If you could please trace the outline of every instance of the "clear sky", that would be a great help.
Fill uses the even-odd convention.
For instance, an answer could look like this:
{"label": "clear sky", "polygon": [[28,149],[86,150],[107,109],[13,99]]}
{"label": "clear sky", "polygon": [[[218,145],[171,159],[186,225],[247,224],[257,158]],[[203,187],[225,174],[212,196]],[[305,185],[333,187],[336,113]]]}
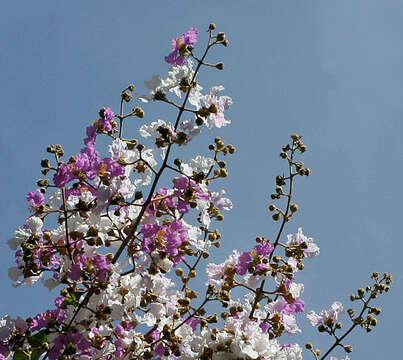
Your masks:
{"label": "clear sky", "polygon": [[[303,160],[312,170],[312,177],[297,179],[296,198],[301,210],[288,226],[287,233],[295,232],[299,226],[316,239],[321,249],[321,255],[308,263],[298,279],[305,283],[305,298],[308,310],[327,308],[335,299],[347,303],[351,292],[369,283],[369,276],[373,271],[390,272],[395,276],[391,293],[381,297],[379,304],[384,310],[378,326],[369,335],[357,330],[349,340],[356,348],[350,357],[355,360],[400,358],[401,324],[403,320],[402,299],[403,295],[401,261],[403,239],[401,235],[403,155],[402,135],[403,125],[403,1],[393,0],[258,0],[154,1],[150,2],[93,0],[81,1],[3,1],[0,7],[0,99],[3,117],[0,138],[2,196],[0,226],[1,289],[0,314],[29,316],[44,310],[56,295],[41,287],[12,289],[6,270],[13,262],[13,254],[5,243],[29,213],[24,194],[36,189],[35,182],[40,176],[40,160],[45,157],[47,144],[61,143],[69,156],[81,149],[85,126],[94,120],[101,106],[107,105],[117,110],[120,90],[132,82],[144,93],[144,82],[154,74],[165,75],[168,68],[162,57],[169,52],[171,39],[192,27],[205,29],[214,21],[220,31],[226,31],[231,46],[212,52],[211,62],[224,61],[225,70],[205,69],[199,77],[204,88],[221,83],[235,102],[227,116],[232,120],[231,126],[203,136],[206,144],[218,135],[237,146],[237,154],[228,160],[230,173],[224,186],[234,203],[234,210],[227,214],[222,227],[223,245],[215,259],[220,262],[231,249],[250,250],[257,235],[272,237],[276,229],[267,210],[275,176],[286,170],[277,153],[293,131],[302,134],[309,149]],[[296,340],[302,343],[310,340],[326,349],[327,338],[312,331],[303,317],[298,322],[306,332]],[[145,106],[147,122],[164,117],[164,107]],[[201,31],[200,44],[206,39]]]}

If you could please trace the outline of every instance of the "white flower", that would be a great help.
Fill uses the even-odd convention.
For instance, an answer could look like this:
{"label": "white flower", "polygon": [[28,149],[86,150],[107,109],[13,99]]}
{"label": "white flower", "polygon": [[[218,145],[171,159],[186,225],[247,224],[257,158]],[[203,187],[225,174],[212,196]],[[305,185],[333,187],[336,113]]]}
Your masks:
{"label": "white flower", "polygon": [[343,312],[343,306],[341,302],[335,301],[332,305],[330,310],[322,310],[318,315],[314,310],[310,311],[307,315],[307,317],[309,321],[312,326],[316,326],[322,323],[327,319],[330,318],[334,320],[337,320],[339,314]]}
{"label": "white flower", "polygon": [[299,244],[305,242],[308,246],[306,250],[304,250],[304,255],[309,258],[314,257],[319,255],[320,251],[319,247],[317,245],[311,237],[309,238],[303,234],[302,229],[303,228],[298,228],[297,234],[293,235],[291,234],[287,235],[287,245],[292,245]]}
{"label": "white flower", "polygon": [[33,216],[28,220],[28,224],[31,230],[33,235],[37,235],[41,234],[42,231],[41,230],[43,226],[43,221],[39,217]]}
{"label": "white flower", "polygon": [[139,132],[142,137],[146,138],[150,138],[159,137],[160,133],[156,130],[161,126],[168,128],[173,134],[175,132],[173,124],[165,122],[164,120],[159,119],[156,121],[152,122],[148,125],[144,124],[139,128]]}
{"label": "white flower", "polygon": [[223,197],[223,196],[226,192],[225,190],[221,190],[218,194],[218,192],[213,192],[211,195],[211,201],[214,203],[215,207],[219,209],[220,210],[226,210],[228,211],[232,209],[233,207],[233,205],[230,199]]}
{"label": "white flower", "polygon": [[189,166],[193,171],[198,172],[202,172],[206,174],[215,163],[214,159],[205,157],[200,155],[198,155],[198,156],[190,161]]}
{"label": "white flower", "polygon": [[8,244],[11,249],[15,251],[21,244],[23,242],[29,238],[32,234],[30,229],[26,229],[19,227],[15,232],[16,237],[8,240]]}
{"label": "white flower", "polygon": [[233,250],[233,252],[223,263],[219,264],[209,263],[206,267],[206,271],[208,278],[207,285],[210,284],[216,284],[220,285],[224,282],[223,281],[224,272],[227,267],[234,267],[238,262],[240,254],[237,250]]}
{"label": "white flower", "polygon": [[[145,81],[145,84],[149,91],[151,97],[144,95],[137,97],[144,102],[148,102],[153,99],[155,94],[160,91],[165,93],[169,92],[173,92],[177,97],[181,98],[182,92],[180,89],[180,84],[183,79],[187,79],[190,83],[194,73],[193,66],[194,65],[192,60],[188,59],[186,65],[182,66],[172,66],[168,73],[168,77],[164,79],[157,75],[153,75],[152,79],[149,81]],[[198,108],[200,107],[200,102],[203,97],[201,93],[202,87],[198,83],[195,87],[191,88],[190,93],[188,99],[190,104]]]}
{"label": "white flower", "polygon": [[204,104],[208,108],[214,104],[217,109],[217,113],[211,113],[207,121],[207,127],[211,130],[215,126],[219,128],[223,127],[231,123],[231,120],[225,119],[224,115],[224,111],[228,110],[233,103],[231,98],[227,96],[222,96],[218,97],[217,95],[220,91],[224,90],[224,86],[215,86],[210,89],[210,94],[206,95],[203,99]]}
{"label": "white flower", "polygon": [[119,138],[116,138],[108,148],[111,155],[112,160],[117,161],[120,159],[125,158],[127,149],[127,144]]}
{"label": "white flower", "polygon": [[292,282],[290,286],[289,290],[294,299],[296,299],[300,297],[300,295],[304,290],[304,284],[300,283],[296,283]]}

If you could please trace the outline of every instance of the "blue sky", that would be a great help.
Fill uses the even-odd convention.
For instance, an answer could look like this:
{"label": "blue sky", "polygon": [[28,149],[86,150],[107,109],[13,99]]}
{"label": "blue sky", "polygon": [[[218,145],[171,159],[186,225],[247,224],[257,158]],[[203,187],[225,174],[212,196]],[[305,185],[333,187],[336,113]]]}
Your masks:
{"label": "blue sky", "polygon": [[[391,291],[377,302],[384,308],[379,325],[368,335],[359,330],[349,338],[355,349],[351,356],[353,360],[397,358],[402,312],[401,255],[403,249],[400,226],[402,197],[403,64],[403,2],[366,0],[242,1],[156,1],[149,3],[134,1],[82,1],[54,2],[3,1],[0,13],[0,97],[2,104],[3,130],[0,134],[2,200],[0,233],[2,241],[0,281],[4,295],[0,296],[0,313],[27,316],[43,310],[57,296],[40,287],[12,289],[6,269],[13,264],[13,255],[5,243],[17,226],[22,224],[28,212],[24,194],[35,189],[35,181],[41,177],[39,165],[48,144],[61,143],[69,156],[81,149],[85,126],[94,120],[101,106],[108,105],[117,110],[120,90],[133,81],[140,93],[145,91],[144,80],[149,80],[153,74],[165,74],[169,67],[162,59],[169,52],[171,39],[192,27],[205,29],[211,21],[227,34],[230,44],[229,48],[218,48],[211,53],[211,62],[224,61],[225,71],[206,69],[199,76],[203,87],[221,83],[235,102],[227,116],[233,121],[230,127],[204,134],[205,145],[218,135],[237,146],[237,154],[228,160],[230,175],[223,184],[234,203],[233,211],[227,214],[222,226],[223,245],[215,259],[220,262],[232,249],[249,250],[257,234],[272,237],[277,229],[267,210],[275,176],[286,170],[277,153],[293,131],[302,134],[309,149],[303,160],[312,170],[312,177],[297,179],[296,198],[301,210],[288,226],[287,233],[295,232],[299,226],[316,239],[321,249],[321,255],[309,263],[299,279],[305,283],[305,298],[308,309],[320,310],[338,299],[347,304],[351,292],[368,283],[372,271],[391,272],[395,280]],[[297,338],[301,342],[311,340],[325,349],[328,338],[313,332],[301,317],[304,335]],[[145,106],[147,122],[166,116],[165,107]]]}

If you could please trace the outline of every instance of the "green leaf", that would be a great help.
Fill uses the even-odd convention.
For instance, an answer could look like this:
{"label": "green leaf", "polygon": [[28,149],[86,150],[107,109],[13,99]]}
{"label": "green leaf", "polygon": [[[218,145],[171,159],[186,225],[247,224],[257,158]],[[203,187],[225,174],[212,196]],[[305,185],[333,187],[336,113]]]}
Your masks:
{"label": "green leaf", "polygon": [[45,348],[36,348],[38,349],[34,349],[31,354],[31,360],[38,360],[43,353],[47,351],[46,350]]}
{"label": "green leaf", "polygon": [[47,342],[47,339],[46,330],[42,330],[37,333],[31,336],[28,340],[31,346],[35,347],[39,347],[46,342]]}
{"label": "green leaf", "polygon": [[75,307],[77,307],[79,303],[79,298],[85,293],[83,292],[73,292],[69,293],[70,298],[65,299],[63,303],[64,306],[71,305],[72,305]]}
{"label": "green leaf", "polygon": [[25,353],[20,350],[16,350],[13,357],[14,360],[28,360],[29,358]]}

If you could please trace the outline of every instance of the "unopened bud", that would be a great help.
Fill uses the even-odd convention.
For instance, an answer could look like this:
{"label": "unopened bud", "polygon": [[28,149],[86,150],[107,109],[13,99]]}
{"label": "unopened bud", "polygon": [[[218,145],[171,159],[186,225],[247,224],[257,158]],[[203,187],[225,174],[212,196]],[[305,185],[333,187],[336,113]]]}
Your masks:
{"label": "unopened bud", "polygon": [[133,109],[133,115],[139,117],[139,118],[143,118],[145,114],[144,110],[140,107],[136,107],[134,108]]}
{"label": "unopened bud", "polygon": [[196,125],[198,126],[202,126],[204,124],[204,120],[200,117],[197,117],[196,120]]}
{"label": "unopened bud", "polygon": [[224,69],[224,65],[221,61],[220,63],[218,63],[214,66],[219,70],[223,70]]}
{"label": "unopened bud", "polygon": [[51,167],[50,162],[48,159],[45,159],[41,160],[41,166],[44,168],[49,168]]}
{"label": "unopened bud", "polygon": [[217,41],[221,42],[225,40],[225,33],[223,32],[219,32],[217,35]]}
{"label": "unopened bud", "polygon": [[209,26],[209,30],[212,31],[216,29],[216,24],[214,23],[210,23]]}
{"label": "unopened bud", "polygon": [[291,212],[296,212],[298,209],[298,205],[294,203],[295,204],[291,204],[290,208]]}
{"label": "unopened bud", "polygon": [[175,274],[180,277],[184,276],[183,275],[183,270],[182,268],[178,268],[175,270]]}
{"label": "unopened bud", "polygon": [[347,353],[351,353],[353,350],[352,346],[350,345],[346,345],[345,344],[344,349]]}
{"label": "unopened bud", "polygon": [[125,91],[126,92],[123,92],[121,96],[124,101],[126,102],[130,102],[132,98],[132,94]]}

